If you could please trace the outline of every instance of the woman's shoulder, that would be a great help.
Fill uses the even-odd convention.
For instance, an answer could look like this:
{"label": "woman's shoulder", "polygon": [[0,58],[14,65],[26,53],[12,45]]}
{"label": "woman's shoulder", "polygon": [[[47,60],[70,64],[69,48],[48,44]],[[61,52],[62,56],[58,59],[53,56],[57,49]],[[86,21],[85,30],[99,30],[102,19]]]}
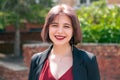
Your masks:
{"label": "woman's shoulder", "polygon": [[33,54],[32,59],[35,59],[41,56],[43,52],[40,52]]}
{"label": "woman's shoulder", "polygon": [[47,52],[45,51],[47,50],[36,53],[32,56],[32,59],[34,59],[42,57],[43,54]]}
{"label": "woman's shoulder", "polygon": [[83,58],[85,60],[92,60],[95,56],[96,58],[95,54],[82,49],[75,47],[74,51],[75,49],[75,53],[77,56],[81,56],[81,58]]}
{"label": "woman's shoulder", "polygon": [[75,53],[73,54],[77,57],[74,57],[78,59],[75,59],[79,62],[83,63],[84,65],[88,67],[93,66],[97,64],[97,60],[95,54],[92,53],[85,50],[79,49],[80,48],[75,48]]}
{"label": "woman's shoulder", "polygon": [[38,63],[39,60],[40,62],[41,57],[43,53],[44,52],[41,52],[33,54],[33,56],[31,58],[31,62],[34,63]]}
{"label": "woman's shoulder", "polygon": [[34,54],[31,59],[34,60],[41,59],[42,56],[46,57],[51,49],[50,47],[45,50]]}

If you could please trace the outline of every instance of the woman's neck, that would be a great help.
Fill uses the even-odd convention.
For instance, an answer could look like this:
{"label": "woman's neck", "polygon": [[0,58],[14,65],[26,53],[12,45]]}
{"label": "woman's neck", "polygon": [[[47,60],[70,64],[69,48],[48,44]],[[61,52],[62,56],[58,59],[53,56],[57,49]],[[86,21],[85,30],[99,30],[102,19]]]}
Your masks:
{"label": "woman's neck", "polygon": [[71,47],[68,43],[68,45],[60,45],[62,46],[53,45],[53,49],[52,49],[51,53],[57,56],[62,56],[60,57],[64,56],[68,56],[71,55],[72,51]]}

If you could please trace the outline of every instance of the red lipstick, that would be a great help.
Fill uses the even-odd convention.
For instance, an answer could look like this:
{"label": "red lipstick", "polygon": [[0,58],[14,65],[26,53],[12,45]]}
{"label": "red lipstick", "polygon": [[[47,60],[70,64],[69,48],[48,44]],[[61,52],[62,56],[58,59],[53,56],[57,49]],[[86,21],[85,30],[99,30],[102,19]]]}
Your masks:
{"label": "red lipstick", "polygon": [[54,37],[58,40],[62,40],[66,37],[65,36],[57,35]]}

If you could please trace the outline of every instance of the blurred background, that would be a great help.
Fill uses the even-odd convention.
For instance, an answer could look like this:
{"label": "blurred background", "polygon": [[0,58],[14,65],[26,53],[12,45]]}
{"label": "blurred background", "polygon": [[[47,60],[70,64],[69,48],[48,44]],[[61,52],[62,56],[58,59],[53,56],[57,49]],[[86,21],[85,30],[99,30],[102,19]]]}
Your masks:
{"label": "blurred background", "polygon": [[38,52],[45,50],[51,44],[45,43],[42,41],[40,33],[41,33],[42,27],[44,25],[45,17],[48,12],[52,6],[54,6],[58,4],[66,4],[72,6],[75,10],[78,17],[79,18],[83,36],[83,42],[75,46],[79,47],[78,48],[86,50],[93,53],[97,56],[98,63],[100,70],[101,80],[120,80],[120,62],[119,64],[120,58],[120,7],[120,0],[0,0],[0,80],[27,80],[28,76],[30,61],[32,55]]}

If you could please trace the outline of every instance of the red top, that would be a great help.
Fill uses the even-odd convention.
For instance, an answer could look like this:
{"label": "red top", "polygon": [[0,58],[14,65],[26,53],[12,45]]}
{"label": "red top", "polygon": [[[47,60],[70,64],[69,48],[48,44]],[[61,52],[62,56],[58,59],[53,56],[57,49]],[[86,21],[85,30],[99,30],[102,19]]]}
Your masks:
{"label": "red top", "polygon": [[[44,65],[41,73],[39,77],[39,80],[56,80],[52,74],[50,70],[49,63],[47,59]],[[72,67],[62,75],[58,80],[73,80]]]}

